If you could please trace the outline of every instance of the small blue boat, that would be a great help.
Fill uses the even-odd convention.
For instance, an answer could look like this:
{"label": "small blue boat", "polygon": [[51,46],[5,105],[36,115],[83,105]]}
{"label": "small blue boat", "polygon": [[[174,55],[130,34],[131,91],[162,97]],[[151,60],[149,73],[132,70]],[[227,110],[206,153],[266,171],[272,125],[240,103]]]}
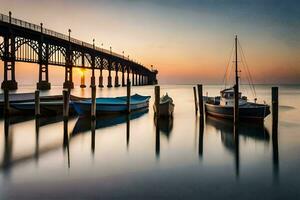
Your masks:
{"label": "small blue boat", "polygon": [[[124,96],[123,97],[107,98],[96,98],[96,113],[119,113],[126,112],[127,110],[127,98],[128,97]],[[141,109],[148,108],[149,106],[149,102],[150,96],[142,96],[137,94],[130,96],[130,107],[131,111],[139,110]],[[72,102],[74,108],[79,115],[89,115],[91,112],[91,106],[92,102],[91,99],[86,100],[76,101]]]}

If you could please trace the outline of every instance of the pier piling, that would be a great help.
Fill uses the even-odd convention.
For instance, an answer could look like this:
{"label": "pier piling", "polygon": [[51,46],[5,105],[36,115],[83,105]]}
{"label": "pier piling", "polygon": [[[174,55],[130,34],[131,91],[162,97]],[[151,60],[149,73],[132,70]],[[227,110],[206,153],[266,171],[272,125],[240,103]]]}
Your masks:
{"label": "pier piling", "polygon": [[160,86],[155,86],[155,102],[156,114],[155,112],[157,119],[159,117],[160,113],[159,105],[160,101]]}
{"label": "pier piling", "polygon": [[199,84],[197,85],[198,93],[199,109],[199,113],[201,118],[202,117],[203,119],[204,115],[203,98],[203,88],[202,84]]}
{"label": "pier piling", "polygon": [[4,89],[4,107],[3,111],[4,117],[8,117],[9,115],[9,107],[10,109],[9,102],[9,91],[8,89]]}
{"label": "pier piling", "polygon": [[127,79],[127,112],[130,113],[131,111],[130,104],[131,90],[131,83],[129,79]]}
{"label": "pier piling", "polygon": [[63,116],[64,120],[67,120],[69,116],[69,104],[70,94],[68,90],[63,90]]}
{"label": "pier piling", "polygon": [[94,85],[91,86],[92,97],[91,112],[91,116],[92,120],[95,120],[96,118],[96,86]]}
{"label": "pier piling", "polygon": [[40,112],[40,92],[41,91],[37,90],[35,92],[35,117],[39,117],[41,113]]}
{"label": "pier piling", "polygon": [[195,114],[197,115],[198,110],[197,103],[197,95],[196,88],[194,85],[193,90],[194,95],[195,109]]}

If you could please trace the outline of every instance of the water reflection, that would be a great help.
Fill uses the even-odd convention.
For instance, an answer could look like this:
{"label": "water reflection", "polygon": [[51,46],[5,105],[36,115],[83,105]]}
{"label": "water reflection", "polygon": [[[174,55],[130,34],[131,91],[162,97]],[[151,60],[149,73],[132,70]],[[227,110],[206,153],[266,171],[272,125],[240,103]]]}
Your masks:
{"label": "water reflection", "polygon": [[35,156],[36,162],[38,162],[39,156],[39,138],[40,122],[40,118],[36,118],[35,123],[35,134],[36,132],[35,136],[36,134],[35,141],[36,141],[35,146]]}
{"label": "water reflection", "polygon": [[144,109],[142,110],[136,111],[129,114],[115,114],[99,116],[94,120],[93,120],[88,116],[79,117],[71,133],[70,137],[73,138],[80,134],[82,134],[91,131],[91,152],[94,157],[96,145],[95,144],[96,130],[98,129],[105,128],[120,124],[126,122],[126,145],[127,149],[129,148],[130,136],[130,120],[133,120],[138,118],[142,116],[147,113],[148,113],[148,109]]}
{"label": "water reflection", "polygon": [[70,157],[69,142],[68,124],[68,120],[64,120],[63,123],[63,130],[64,128],[63,135],[64,133],[63,138],[63,149],[64,153],[67,152],[68,168],[70,168]]}
{"label": "water reflection", "polygon": [[96,124],[96,120],[91,120],[91,149],[93,156],[95,152],[95,136]]}
{"label": "water reflection", "polygon": [[[97,129],[109,127],[119,124],[121,124],[128,121],[128,119],[131,120],[141,117],[143,115],[148,112],[148,109],[143,110],[134,112],[129,115],[125,114],[114,114],[110,115],[98,116],[97,117],[95,121],[95,130]],[[79,134],[92,130],[91,122],[91,118],[88,116],[83,116],[78,119],[75,125],[71,134],[71,138]],[[129,126],[128,129],[129,131]]]}
{"label": "water reflection", "polygon": [[129,146],[130,138],[130,114],[126,116],[126,145],[128,151]]}
{"label": "water reflection", "polygon": [[279,158],[278,141],[278,123],[273,123],[272,128],[272,141],[273,157],[273,173],[274,181],[277,182],[278,182],[279,178]]}
{"label": "water reflection", "polygon": [[199,135],[198,148],[198,152],[199,158],[202,158],[203,156],[203,139],[204,131],[204,127],[203,120],[202,122],[200,117],[199,120]]}
{"label": "water reflection", "polygon": [[11,162],[12,154],[12,150],[13,140],[12,135],[10,129],[10,119],[8,118],[6,118],[4,124],[4,137],[5,135],[4,142],[4,153],[3,157],[2,166],[1,166],[3,170],[5,175],[8,175],[10,171]]}
{"label": "water reflection", "polygon": [[160,134],[164,135],[167,139],[168,141],[170,137],[172,132],[173,126],[173,117],[164,117],[160,118],[154,117],[155,131],[155,154],[157,159],[159,159],[160,153]]}
{"label": "water reflection", "polygon": [[[264,142],[265,143],[269,143],[270,137],[270,135],[268,131],[265,127],[263,123],[252,123],[240,122],[238,126],[234,127],[232,121],[229,121],[209,116],[207,116],[206,119],[206,125],[214,127],[221,135],[221,140],[225,148],[229,150],[234,156],[235,162],[235,168],[236,176],[239,177],[240,169],[240,150],[239,137],[241,136]],[[203,145],[200,140],[201,132],[200,130],[199,143],[199,150],[201,145]],[[199,151],[199,156],[200,154],[200,149]]]}
{"label": "water reflection", "polygon": [[[4,119],[4,140],[3,159],[0,167],[3,171],[5,175],[9,175],[9,171],[15,166],[21,164],[30,160],[34,160],[37,164],[40,156],[40,155],[56,149],[60,147],[59,143],[54,143],[50,142],[40,148],[40,131],[41,127],[51,125],[49,124],[57,123],[63,120],[62,116],[44,117],[36,118],[34,122],[35,131],[31,133],[30,132],[26,133],[28,137],[26,138],[30,138],[30,134],[34,134],[34,141],[35,139],[33,151],[28,152],[26,151],[18,153],[13,156],[13,147],[17,149],[20,147],[13,144],[14,137],[18,137],[12,130],[12,126],[15,124],[21,123],[29,120],[35,117],[24,116],[23,120],[21,116],[17,117],[13,117],[9,117]],[[64,122],[64,137],[63,146],[68,148],[68,139],[66,136],[68,131],[67,122]],[[49,133],[46,130],[45,133]]]}

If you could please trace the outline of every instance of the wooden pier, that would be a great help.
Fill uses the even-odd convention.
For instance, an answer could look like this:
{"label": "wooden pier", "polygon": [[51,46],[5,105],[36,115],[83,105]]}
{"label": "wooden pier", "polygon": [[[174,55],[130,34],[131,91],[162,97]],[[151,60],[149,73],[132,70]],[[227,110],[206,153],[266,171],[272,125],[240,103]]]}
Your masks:
{"label": "wooden pier", "polygon": [[[65,71],[65,80],[63,84],[64,88],[70,89],[74,88],[73,77],[73,72],[74,68],[92,70],[93,77],[91,85],[95,85],[95,79],[94,75],[96,70],[100,70],[99,82],[98,86],[103,88],[103,70],[108,70],[107,87],[120,87],[118,73],[122,73],[121,80],[122,86],[125,86],[125,73],[127,73],[127,79],[129,79],[129,74],[132,73],[132,85],[149,85],[157,83],[156,75],[158,70],[150,70],[145,66],[132,60],[125,56],[113,52],[111,47],[109,51],[95,46],[95,39],[93,39],[93,45],[71,37],[71,29],[68,30],[68,35],[66,35],[44,28],[42,23],[38,25],[17,19],[11,17],[13,13],[9,12],[9,16],[0,14],[0,37],[2,37],[0,45],[0,58],[4,63],[4,77],[0,88],[8,90],[17,90],[18,84],[15,75],[16,70],[15,63],[18,62],[35,63],[39,64],[39,80],[37,84],[37,89],[42,90],[47,90],[51,88],[49,77],[48,69],[50,65],[64,67]],[[115,71],[114,83],[113,85],[112,71]],[[85,83],[83,78],[82,82]]]}

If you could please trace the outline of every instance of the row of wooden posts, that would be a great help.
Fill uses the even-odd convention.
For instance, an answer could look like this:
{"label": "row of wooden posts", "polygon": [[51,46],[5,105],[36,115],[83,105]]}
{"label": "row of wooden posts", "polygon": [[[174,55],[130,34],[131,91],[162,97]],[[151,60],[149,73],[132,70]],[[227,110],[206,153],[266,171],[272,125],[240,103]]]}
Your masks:
{"label": "row of wooden posts", "polygon": [[[204,116],[203,93],[203,86],[200,84],[198,84],[197,87],[193,87],[195,107],[196,116],[199,110],[200,117],[203,118]],[[273,129],[277,130],[278,118],[278,87],[272,87],[272,119]],[[70,90],[63,90],[63,117],[68,119],[69,115],[69,108],[70,94]],[[92,85],[91,90],[92,94],[91,115],[92,119],[95,119],[96,115],[96,87]],[[38,89],[35,93],[35,116],[39,117],[41,113],[40,110],[40,93]],[[8,116],[9,112],[9,94],[8,90],[4,90],[4,116]],[[156,112],[156,116],[159,116],[160,89],[160,86],[155,86],[155,105],[157,109]],[[127,85],[127,111],[129,114],[131,110],[130,107],[131,85],[130,80],[128,80]],[[198,90],[198,95],[197,93]],[[197,99],[198,96],[198,101]]]}

